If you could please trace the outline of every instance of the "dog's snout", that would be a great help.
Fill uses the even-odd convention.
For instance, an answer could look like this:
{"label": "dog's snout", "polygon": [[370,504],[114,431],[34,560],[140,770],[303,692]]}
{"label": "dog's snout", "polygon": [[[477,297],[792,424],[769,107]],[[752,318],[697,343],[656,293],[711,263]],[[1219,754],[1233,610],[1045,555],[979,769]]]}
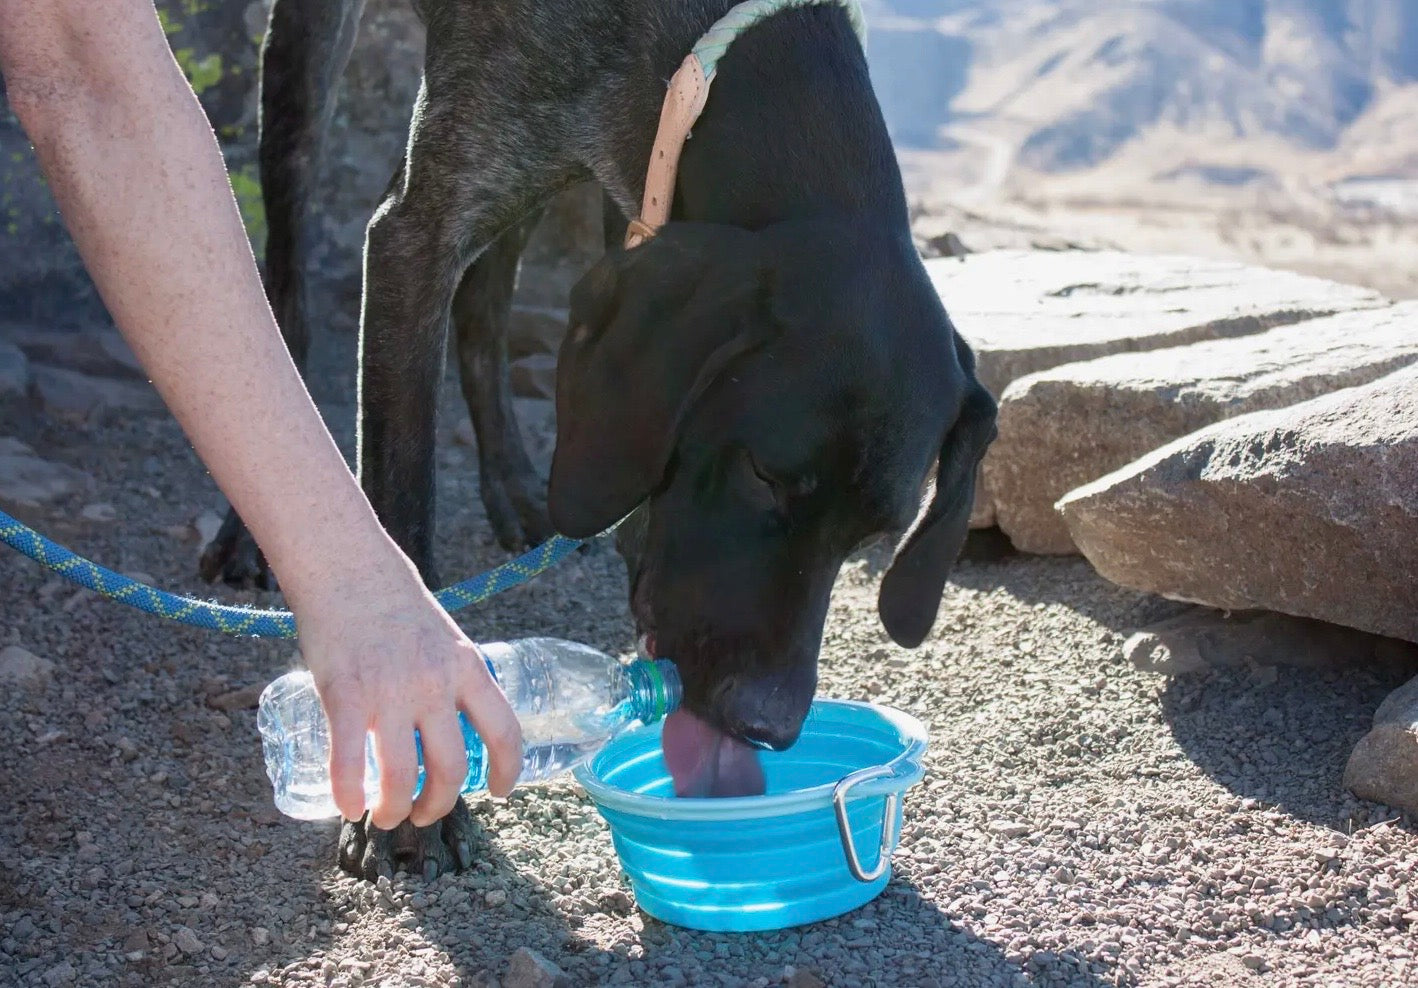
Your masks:
{"label": "dog's snout", "polygon": [[779,721],[761,720],[760,722],[743,724],[736,732],[742,739],[759,746],[776,751],[788,750],[797,740],[801,732],[801,721],[791,725]]}
{"label": "dog's snout", "polygon": [[782,684],[730,677],[715,691],[714,704],[718,720],[731,735],[758,746],[780,751],[788,749],[798,740],[812,695],[809,689],[805,698],[799,697]]}

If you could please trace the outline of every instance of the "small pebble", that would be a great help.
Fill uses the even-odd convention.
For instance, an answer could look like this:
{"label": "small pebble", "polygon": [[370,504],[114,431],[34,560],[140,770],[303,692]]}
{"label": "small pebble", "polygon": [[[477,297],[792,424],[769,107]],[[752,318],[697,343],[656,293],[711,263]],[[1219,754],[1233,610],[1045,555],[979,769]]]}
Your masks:
{"label": "small pebble", "polygon": [[87,521],[103,523],[111,522],[117,518],[117,511],[113,505],[106,503],[93,503],[85,506],[80,513],[81,517]]}
{"label": "small pebble", "polygon": [[190,955],[195,954],[203,950],[203,944],[192,930],[186,927],[181,927],[173,938],[173,942],[182,953]]}

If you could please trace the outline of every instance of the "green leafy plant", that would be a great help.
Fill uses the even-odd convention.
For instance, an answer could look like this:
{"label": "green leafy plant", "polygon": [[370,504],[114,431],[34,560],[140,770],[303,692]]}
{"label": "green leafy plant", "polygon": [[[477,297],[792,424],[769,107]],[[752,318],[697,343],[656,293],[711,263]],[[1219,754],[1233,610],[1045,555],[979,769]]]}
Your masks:
{"label": "green leafy plant", "polygon": [[267,226],[257,169],[254,164],[229,172],[234,193],[250,240],[257,255],[262,257],[267,233]]}

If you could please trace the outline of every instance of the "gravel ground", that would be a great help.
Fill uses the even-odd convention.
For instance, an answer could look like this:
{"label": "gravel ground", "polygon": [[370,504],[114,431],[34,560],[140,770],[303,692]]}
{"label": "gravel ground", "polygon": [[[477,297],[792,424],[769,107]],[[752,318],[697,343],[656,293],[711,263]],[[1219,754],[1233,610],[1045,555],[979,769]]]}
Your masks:
{"label": "gravel ground", "polygon": [[[251,711],[228,694],[267,682],[292,664],[291,645],[232,640],[163,623],[69,586],[16,554],[0,553],[0,647],[14,643],[56,664],[48,680],[10,693],[0,718],[0,800],[0,982],[30,985],[480,985],[506,978],[511,955],[526,946],[563,968],[570,984],[739,985],[1393,985],[1418,983],[1415,829],[1395,812],[1346,797],[1339,782],[1345,758],[1399,672],[1323,673],[1265,667],[1171,683],[1126,665],[1119,648],[1130,629],[1176,612],[1176,605],[1111,588],[1077,560],[1016,559],[962,564],[948,591],[935,637],[914,654],[888,644],[874,613],[878,559],[849,563],[836,592],[823,654],[823,694],[887,702],[923,718],[932,730],[928,777],[910,793],[894,880],[880,900],[852,915],[808,928],[755,937],[693,935],[642,917],[618,877],[607,829],[572,783],[519,792],[508,802],[475,801],[486,830],[478,868],[428,885],[411,877],[365,886],[333,868],[335,827],[288,822],[272,809]],[[50,426],[34,442],[41,453],[92,473],[99,492],[53,513],[48,533],[105,563],[188,592],[209,593],[194,577],[198,541],[182,529],[222,504],[174,424],[163,416],[112,416],[88,427]],[[620,560],[604,546],[460,619],[478,639],[551,632],[624,652],[632,648]],[[500,559],[481,515],[471,451],[453,442],[451,426],[443,436],[441,571],[461,575]],[[351,339],[320,341],[317,395],[346,444],[352,431]],[[463,419],[450,386],[447,421]]]}

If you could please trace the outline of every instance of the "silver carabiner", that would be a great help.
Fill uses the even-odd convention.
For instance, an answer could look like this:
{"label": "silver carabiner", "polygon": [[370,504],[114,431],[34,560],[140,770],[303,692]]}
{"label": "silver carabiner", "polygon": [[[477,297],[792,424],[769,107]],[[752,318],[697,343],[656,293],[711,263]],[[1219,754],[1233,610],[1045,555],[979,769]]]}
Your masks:
{"label": "silver carabiner", "polygon": [[886,766],[876,766],[857,771],[841,779],[834,787],[832,799],[842,845],[849,870],[858,881],[865,883],[874,881],[882,876],[888,868],[897,837],[894,832],[898,794],[893,792],[886,795],[878,861],[869,872],[864,870],[853,840],[846,808],[847,796],[851,789],[861,783],[893,775],[894,771]]}

